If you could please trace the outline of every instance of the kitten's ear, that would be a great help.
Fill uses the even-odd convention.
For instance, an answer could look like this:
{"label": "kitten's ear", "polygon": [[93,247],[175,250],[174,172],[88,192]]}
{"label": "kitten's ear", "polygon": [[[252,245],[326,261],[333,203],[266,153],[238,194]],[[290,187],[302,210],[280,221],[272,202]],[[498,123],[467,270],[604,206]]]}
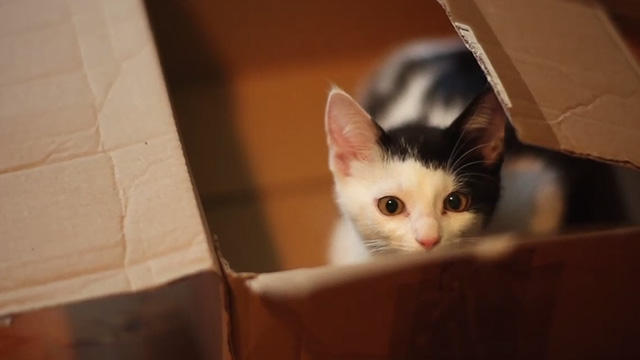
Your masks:
{"label": "kitten's ear", "polygon": [[[485,160],[485,165],[489,167],[499,162],[502,158],[504,152],[505,136],[505,130],[508,120],[499,100],[491,87],[489,85],[480,95],[476,97],[460,116],[454,121],[449,130],[454,132],[459,139],[459,146],[480,155]],[[461,157],[466,151],[458,151]]]}
{"label": "kitten's ear", "polygon": [[325,117],[325,127],[330,153],[330,168],[334,173],[338,172],[341,176],[348,176],[351,172],[350,164],[354,161],[372,161],[379,155],[378,140],[381,134],[381,129],[375,124],[367,113],[360,107],[356,101],[340,89],[334,88],[330,92],[327,102]]}

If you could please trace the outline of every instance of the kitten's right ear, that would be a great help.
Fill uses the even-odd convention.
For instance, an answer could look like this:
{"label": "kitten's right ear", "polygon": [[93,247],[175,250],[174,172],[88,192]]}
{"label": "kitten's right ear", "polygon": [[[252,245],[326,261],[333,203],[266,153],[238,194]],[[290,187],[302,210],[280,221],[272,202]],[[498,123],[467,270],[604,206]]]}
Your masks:
{"label": "kitten's right ear", "polygon": [[505,129],[508,122],[507,116],[498,98],[492,88],[488,85],[480,95],[476,97],[463,113],[455,120],[449,128],[456,136],[462,140],[461,147],[469,149],[466,151],[458,152],[464,156],[472,152],[476,153],[482,157],[486,165],[490,167],[499,163],[504,153],[505,145]]}
{"label": "kitten's right ear", "polygon": [[330,153],[330,165],[331,171],[342,176],[348,176],[351,172],[351,164],[355,161],[372,161],[379,155],[378,140],[381,134],[381,129],[373,122],[368,114],[360,107],[356,101],[340,89],[334,88],[330,92],[327,102],[325,117],[325,127]]}

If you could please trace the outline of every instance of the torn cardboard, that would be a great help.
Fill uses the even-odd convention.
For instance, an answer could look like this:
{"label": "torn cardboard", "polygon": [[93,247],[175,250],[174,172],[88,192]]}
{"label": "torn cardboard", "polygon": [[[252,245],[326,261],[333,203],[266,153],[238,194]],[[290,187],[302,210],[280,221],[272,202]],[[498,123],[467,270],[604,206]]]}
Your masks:
{"label": "torn cardboard", "polygon": [[28,0],[7,2],[0,12],[0,98],[0,265],[0,315],[107,295],[148,289],[197,272],[217,269],[202,221],[173,119],[154,46],[141,0],[99,1]]}

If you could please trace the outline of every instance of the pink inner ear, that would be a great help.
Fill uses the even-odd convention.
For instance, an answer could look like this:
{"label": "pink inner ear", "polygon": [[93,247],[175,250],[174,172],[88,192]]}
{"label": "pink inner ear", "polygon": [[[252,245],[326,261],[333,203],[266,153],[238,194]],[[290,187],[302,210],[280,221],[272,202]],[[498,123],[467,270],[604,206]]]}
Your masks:
{"label": "pink inner ear", "polygon": [[332,161],[336,167],[336,170],[345,176],[350,175],[350,164],[355,160],[366,161],[371,157],[375,150],[379,134],[378,130],[366,112],[350,97],[345,93],[339,90],[335,90],[330,93],[327,105],[325,119],[329,145],[332,151]]}

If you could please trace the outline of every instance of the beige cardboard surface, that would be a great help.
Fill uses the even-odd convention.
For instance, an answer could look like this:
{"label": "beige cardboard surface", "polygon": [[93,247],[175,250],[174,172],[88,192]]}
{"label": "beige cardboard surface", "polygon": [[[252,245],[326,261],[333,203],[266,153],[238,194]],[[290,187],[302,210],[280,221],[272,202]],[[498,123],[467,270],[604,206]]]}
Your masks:
{"label": "beige cardboard surface", "polygon": [[144,8],[141,0],[25,0],[4,2],[0,14],[0,190],[0,315],[109,294],[147,289],[196,272],[215,268],[176,130]]}
{"label": "beige cardboard surface", "polygon": [[494,86],[499,92],[521,139],[526,142],[581,155],[640,167],[640,149],[637,145],[640,134],[640,123],[636,120],[640,110],[640,68],[629,52],[614,25],[596,1],[518,0],[469,1],[465,0],[441,0],[457,30],[487,69]]}
{"label": "beige cardboard surface", "polygon": [[229,278],[235,294],[233,332],[236,355],[239,360],[274,358],[293,359],[494,359],[638,358],[640,351],[637,347],[640,292],[634,288],[640,267],[637,257],[640,246],[640,228],[572,236],[536,243],[527,243],[503,256],[487,257],[488,252],[465,252],[458,256],[397,258],[393,261],[350,267],[321,268],[250,276],[235,275]]}

